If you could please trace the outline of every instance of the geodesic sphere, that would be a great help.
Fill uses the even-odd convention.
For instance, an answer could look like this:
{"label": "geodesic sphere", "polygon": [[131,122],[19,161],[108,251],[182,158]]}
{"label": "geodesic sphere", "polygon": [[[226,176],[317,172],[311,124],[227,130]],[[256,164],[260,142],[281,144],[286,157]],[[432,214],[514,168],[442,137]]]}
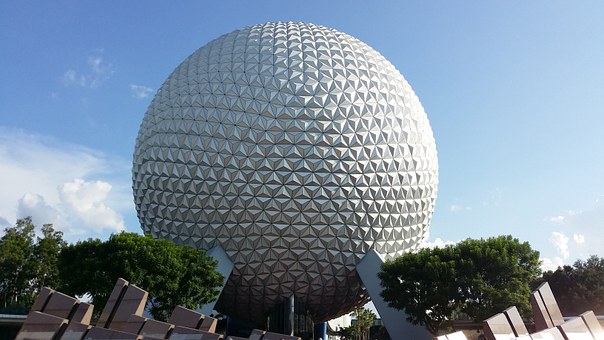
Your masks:
{"label": "geodesic sphere", "polygon": [[355,267],[371,248],[389,258],[414,249],[426,234],[436,199],[438,170],[434,138],[426,115],[417,97],[399,72],[381,55],[355,38],[326,27],[302,23],[267,23],[237,30],[218,38],[196,51],[175,69],[158,91],[145,114],[136,143],[133,166],[133,189],[138,216],[145,233],[205,249],[221,246],[235,265],[216,307],[220,312],[243,319],[259,320],[285,299],[293,295],[306,307],[315,322],[342,315],[368,299]]}

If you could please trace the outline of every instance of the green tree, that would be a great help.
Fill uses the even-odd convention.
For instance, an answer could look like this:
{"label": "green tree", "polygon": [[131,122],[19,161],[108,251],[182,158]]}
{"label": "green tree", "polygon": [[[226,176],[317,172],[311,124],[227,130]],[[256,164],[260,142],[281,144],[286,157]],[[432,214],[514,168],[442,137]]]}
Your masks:
{"label": "green tree", "polygon": [[60,231],[55,231],[53,225],[47,224],[41,228],[42,237],[35,237],[35,227],[30,216],[22,219],[18,219],[15,226],[5,229],[5,234],[0,240],[0,299],[2,309],[11,306],[8,311],[15,312],[24,312],[29,309],[40,289],[46,285],[55,287],[59,285],[58,276],[58,256],[61,249],[65,244]]}
{"label": "green tree", "polygon": [[20,305],[28,307],[32,303],[34,293],[29,281],[34,277],[33,259],[34,249],[34,225],[30,217],[17,220],[16,225],[5,229],[5,234],[0,240],[0,298],[2,302],[2,307],[6,308],[10,305]]}
{"label": "green tree", "polygon": [[357,307],[353,313],[350,314],[356,318],[356,323],[355,328],[356,326],[355,338],[359,340],[365,340],[369,339],[370,333],[370,329],[377,316],[371,310],[361,307]]}
{"label": "green tree", "polygon": [[468,239],[456,245],[458,269],[457,275],[460,279],[458,286],[461,290],[461,298],[464,303],[461,306],[461,312],[466,314],[476,321],[481,321],[513,305],[517,307],[522,315],[527,319],[531,313],[529,301],[531,290],[531,284],[541,276],[539,252],[532,250],[528,242],[521,243],[510,236],[501,236],[496,238],[490,238],[486,240],[476,240]]}
{"label": "green tree", "polygon": [[190,308],[196,308],[204,304],[215,300],[218,294],[218,287],[222,284],[223,276],[216,271],[217,263],[202,250],[198,250],[188,246],[179,246],[170,241],[132,233],[122,233],[111,236],[107,242],[92,239],[68,246],[60,254],[62,288],[66,293],[76,295],[90,294],[93,303],[101,306],[105,304],[116,280],[121,277],[149,292],[150,296],[148,308],[153,317],[164,321],[178,304]]}
{"label": "green tree", "polygon": [[544,272],[543,277],[539,283],[546,281],[548,282],[557,301],[563,315],[567,316],[578,315],[588,310],[592,310],[598,315],[604,313],[604,258],[600,258],[595,255],[593,255],[586,260],[578,260],[571,266],[563,266],[554,271]]}
{"label": "green tree", "polygon": [[338,335],[343,338],[348,339],[355,339],[358,333],[357,334],[357,329],[356,325],[351,325],[349,326],[340,328],[338,331]]}
{"label": "green tree", "polygon": [[60,286],[58,260],[61,249],[67,245],[63,238],[63,232],[55,230],[53,224],[44,224],[41,229],[42,237],[37,237],[37,242],[34,246],[34,275],[32,283],[36,292],[45,286],[56,287]]}
{"label": "green tree", "polygon": [[539,261],[539,252],[532,250],[527,242],[522,243],[510,236],[500,236],[493,238],[476,240],[468,239],[451,246],[431,249],[425,248],[413,253],[409,253],[383,264],[379,277],[383,288],[382,297],[394,308],[407,311],[409,322],[425,326],[432,334],[438,334],[439,330],[448,326],[457,315],[464,315],[476,321],[480,321],[497,313],[512,305],[516,305],[522,314],[527,317],[530,313],[529,296],[531,291],[530,284],[540,276]]}
{"label": "green tree", "polygon": [[414,253],[409,253],[397,258],[393,261],[387,261],[378,275],[384,288],[381,294],[390,307],[398,309],[404,309],[409,316],[408,320],[415,324],[424,325],[431,333],[436,334],[441,326],[449,321],[451,316],[458,307],[455,297],[459,294],[455,281],[458,279],[456,258],[453,246],[444,248],[424,248]]}

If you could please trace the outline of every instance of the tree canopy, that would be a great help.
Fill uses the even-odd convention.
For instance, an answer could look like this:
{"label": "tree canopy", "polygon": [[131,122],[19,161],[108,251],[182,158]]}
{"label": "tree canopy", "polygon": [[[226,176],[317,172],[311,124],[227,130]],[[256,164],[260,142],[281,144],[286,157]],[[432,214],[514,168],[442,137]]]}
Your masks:
{"label": "tree canopy", "polygon": [[531,290],[530,284],[538,278],[541,272],[539,266],[539,253],[531,248],[527,242],[522,243],[510,236],[501,236],[487,239],[468,239],[444,248],[425,248],[413,253],[409,253],[390,261],[385,262],[379,275],[383,289],[381,294],[390,307],[405,311],[409,315],[408,320],[414,324],[424,325],[431,333],[437,334],[439,329],[451,322],[457,315],[466,315],[469,319],[482,321],[512,305],[516,306],[524,316],[530,315],[529,297]]}
{"label": "tree canopy", "polygon": [[369,339],[370,329],[374,322],[376,318],[376,316],[374,312],[368,309],[364,308],[356,308],[354,312],[352,313],[356,318],[357,336],[359,340],[365,340]]}
{"label": "tree canopy", "polygon": [[549,271],[544,273],[541,282],[548,282],[557,301],[563,315],[568,316],[578,315],[588,310],[593,310],[595,314],[599,315],[604,314],[604,258],[593,255],[585,261],[579,259],[571,266],[566,265],[554,271]]}
{"label": "tree canopy", "polygon": [[376,316],[374,312],[368,309],[362,307],[358,307],[349,315],[355,318],[356,322],[348,327],[341,328],[338,332],[339,335],[347,339],[362,340],[369,339],[371,326],[376,318]]}
{"label": "tree canopy", "polygon": [[0,240],[0,309],[13,313],[25,313],[30,307],[39,291],[44,285],[57,286],[59,283],[57,262],[60,250],[65,246],[61,231],[55,231],[53,225],[47,224],[41,228],[41,236],[36,236],[35,227],[31,218],[18,219],[15,225],[4,230],[4,234]]}
{"label": "tree canopy", "polygon": [[202,250],[198,250],[188,246],[179,246],[170,241],[132,233],[123,232],[111,236],[105,243],[97,239],[82,241],[64,248],[59,259],[61,271],[62,291],[72,295],[90,295],[94,304],[104,306],[117,279],[121,277],[148,291],[150,296],[148,308],[155,319],[165,320],[178,304],[190,308],[196,308],[217,298],[223,278],[216,270],[217,263]]}

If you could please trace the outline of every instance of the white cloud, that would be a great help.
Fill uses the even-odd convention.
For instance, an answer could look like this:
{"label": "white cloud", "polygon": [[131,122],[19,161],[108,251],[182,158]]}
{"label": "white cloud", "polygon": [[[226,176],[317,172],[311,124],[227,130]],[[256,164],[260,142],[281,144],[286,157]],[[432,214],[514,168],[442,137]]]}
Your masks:
{"label": "white cloud", "polygon": [[64,74],[62,78],[63,84],[66,86],[76,85],[77,86],[85,87],[87,83],[86,78],[82,75],[78,75],[75,70],[72,69],[68,69]]}
{"label": "white cloud", "polygon": [[101,181],[94,181],[88,182],[81,179],[74,179],[73,181],[64,183],[60,186],[59,193],[60,198],[66,210],[86,225],[101,233],[105,229],[116,232],[124,230],[124,220],[116,211],[107,206],[105,202],[112,187],[109,183]]}
{"label": "white cloud", "polygon": [[419,248],[443,248],[449,245],[453,245],[457,243],[457,241],[451,241],[449,240],[445,241],[440,238],[436,238],[433,242],[429,242],[426,237],[420,244]]}
{"label": "white cloud", "polygon": [[452,204],[449,208],[450,212],[454,212],[455,213],[457,212],[468,211],[472,210],[472,208],[468,206],[464,206],[457,204]]}
{"label": "white cloud", "polygon": [[558,267],[562,267],[564,265],[564,261],[560,257],[556,257],[552,259],[548,258],[541,258],[541,269],[544,271],[555,271]]}
{"label": "white cloud", "polygon": [[560,216],[555,216],[548,219],[550,221],[560,225],[564,224],[565,218],[566,217],[562,216],[558,215]]}
{"label": "white cloud", "polygon": [[585,258],[592,254],[601,254],[601,244],[604,243],[604,235],[602,232],[602,221],[604,221],[604,200],[600,199],[604,196],[597,196],[594,200],[592,205],[587,205],[579,208],[565,211],[558,216],[550,217],[545,220],[552,222],[564,227],[564,230],[570,235],[571,233],[574,243],[571,245],[580,246],[573,248],[573,255],[576,251],[578,257]]}
{"label": "white cloud", "polygon": [[33,194],[28,192],[18,200],[17,215],[19,217],[23,217],[32,216],[32,220],[34,224],[40,226],[44,224],[62,225],[66,224],[60,212],[49,204],[45,202],[44,197],[38,194]]}
{"label": "white cloud", "polygon": [[91,88],[95,88],[108,79],[112,76],[115,70],[112,64],[104,62],[100,56],[90,56],[88,59],[88,63],[92,70],[92,74],[89,78],[89,85]]}
{"label": "white cloud", "polygon": [[112,159],[94,150],[75,145],[64,144],[45,136],[29,134],[23,131],[0,127],[0,192],[0,221],[9,221],[12,226],[17,218],[32,216],[35,224],[53,223],[57,228],[65,233],[65,238],[71,241],[81,237],[102,237],[101,233],[120,230],[124,227],[123,214],[133,209],[130,185],[130,163],[124,160]]}
{"label": "white cloud", "polygon": [[11,226],[12,226],[12,222],[11,224],[9,221],[2,217],[0,217],[0,228],[2,228],[2,230]]}
{"label": "white cloud", "polygon": [[556,248],[558,252],[561,256],[562,260],[564,260],[568,259],[570,255],[569,252],[569,247],[568,245],[569,239],[564,233],[558,232],[552,232],[552,233],[549,240]]}
{"label": "white cloud", "polygon": [[149,87],[140,85],[130,84],[130,89],[132,94],[135,98],[140,99],[146,98],[152,93],[153,89]]}
{"label": "white cloud", "polygon": [[107,80],[115,73],[115,69],[112,64],[104,61],[101,55],[104,50],[97,49],[94,54],[88,57],[87,68],[84,72],[79,72],[71,68],[69,69],[63,74],[62,81],[65,86],[74,86],[96,88],[100,86],[103,82]]}

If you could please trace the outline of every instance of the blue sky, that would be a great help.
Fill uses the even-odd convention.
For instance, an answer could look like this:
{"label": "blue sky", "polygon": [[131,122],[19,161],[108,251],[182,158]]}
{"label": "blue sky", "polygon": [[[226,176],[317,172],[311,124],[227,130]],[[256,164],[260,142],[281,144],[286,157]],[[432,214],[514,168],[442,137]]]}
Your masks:
{"label": "blue sky", "polygon": [[435,243],[510,234],[540,250],[546,266],[572,262],[591,254],[604,255],[604,92],[604,3],[600,1],[449,1],[329,1],[191,1],[169,2],[131,1],[3,1],[0,10],[0,225],[12,225],[17,217],[32,215],[36,223],[54,223],[72,241],[89,237],[103,237],[122,229],[141,232],[132,201],[130,173],[134,143],[142,117],[156,90],[179,63],[210,40],[241,27],[269,21],[303,21],[328,26],[356,37],[381,53],[398,68],[417,93],[429,117],[437,143],[440,168],[440,187],[428,243]]}

